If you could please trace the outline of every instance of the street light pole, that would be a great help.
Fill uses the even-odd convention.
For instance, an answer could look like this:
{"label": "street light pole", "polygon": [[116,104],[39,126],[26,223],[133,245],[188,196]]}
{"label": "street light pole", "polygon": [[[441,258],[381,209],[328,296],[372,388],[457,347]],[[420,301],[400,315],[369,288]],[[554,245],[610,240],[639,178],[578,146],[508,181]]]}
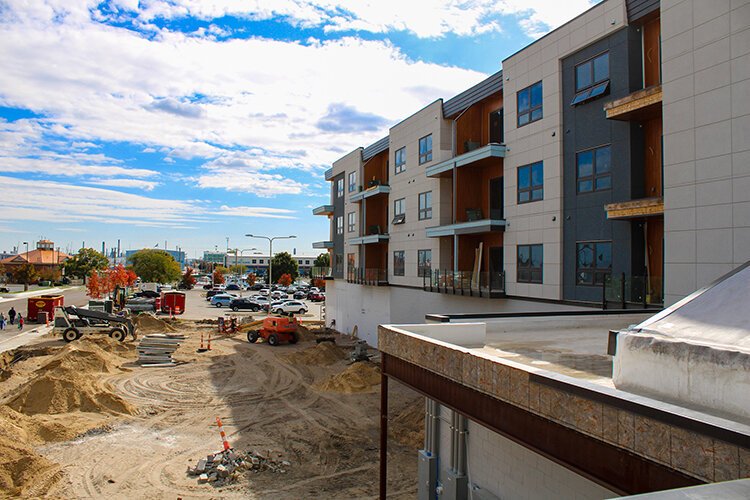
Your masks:
{"label": "street light pole", "polygon": [[[296,238],[296,235],[285,236],[281,236],[269,237],[260,235],[246,234],[245,237],[265,239],[269,241],[269,254],[268,277],[268,285],[271,286],[272,274],[272,260],[273,256],[272,247],[273,241],[277,239],[292,239]],[[270,315],[270,303],[269,301],[268,315]]]}

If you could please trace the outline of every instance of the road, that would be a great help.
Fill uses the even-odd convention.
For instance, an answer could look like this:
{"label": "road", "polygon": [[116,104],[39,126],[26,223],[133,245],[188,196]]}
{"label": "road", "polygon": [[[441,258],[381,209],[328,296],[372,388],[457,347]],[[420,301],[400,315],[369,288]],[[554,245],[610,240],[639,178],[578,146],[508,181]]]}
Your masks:
{"label": "road", "polygon": [[[22,331],[17,330],[17,325],[12,325],[6,324],[6,329],[0,332],[0,352],[15,348],[29,341],[30,337],[43,334],[40,330],[39,325],[32,323],[27,323]],[[65,305],[83,305],[87,304],[88,300],[85,287],[74,287],[60,292],[65,298]],[[28,295],[21,298],[9,300],[3,300],[0,304],[0,310],[8,319],[8,312],[12,306],[17,311],[26,315]],[[42,289],[39,294],[46,293]]]}
{"label": "road", "polygon": [[[236,315],[237,316],[250,316],[261,318],[266,313],[253,313],[246,311],[233,312],[226,307],[218,308],[210,305],[210,303],[205,299],[206,291],[201,289],[196,289],[186,292],[186,312],[179,317],[186,319],[214,319],[220,316]],[[311,302],[307,300],[301,300],[309,307],[309,313],[298,317],[304,321],[315,320],[319,320],[321,311],[324,303],[320,302]],[[247,297],[258,294],[257,292],[245,291],[242,292],[236,291],[229,292],[240,296]]]}

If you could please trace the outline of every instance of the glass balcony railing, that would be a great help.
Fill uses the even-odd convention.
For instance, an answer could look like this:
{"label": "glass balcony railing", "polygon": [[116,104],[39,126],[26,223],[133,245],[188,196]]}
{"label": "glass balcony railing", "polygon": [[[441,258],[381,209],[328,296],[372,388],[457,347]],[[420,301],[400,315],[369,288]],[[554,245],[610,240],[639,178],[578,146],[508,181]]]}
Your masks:
{"label": "glass balcony railing", "polygon": [[423,288],[425,291],[491,298],[505,295],[505,272],[483,272],[440,270],[433,270],[423,274]]}
{"label": "glass balcony railing", "polygon": [[347,282],[352,283],[375,286],[383,286],[388,284],[388,274],[387,269],[363,268],[355,268],[357,267],[347,269],[346,280]]}
{"label": "glass balcony railing", "polygon": [[649,306],[663,306],[663,279],[659,277],[637,276],[627,276],[623,273],[618,275],[606,275],[601,286],[602,293],[601,298],[603,308],[619,307],[623,309],[628,307],[639,306],[645,308]]}

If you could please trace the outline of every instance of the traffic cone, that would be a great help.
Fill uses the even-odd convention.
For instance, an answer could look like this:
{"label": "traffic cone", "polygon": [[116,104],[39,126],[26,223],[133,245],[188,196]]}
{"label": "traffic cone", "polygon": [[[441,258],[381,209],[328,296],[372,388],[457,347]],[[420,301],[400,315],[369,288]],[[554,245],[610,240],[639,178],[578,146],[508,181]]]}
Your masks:
{"label": "traffic cone", "polygon": [[224,451],[230,450],[230,446],[226,437],[226,435],[223,429],[222,423],[220,418],[217,415],[216,419],[217,425],[219,429],[221,438],[222,438],[223,447]]}
{"label": "traffic cone", "polygon": [[211,334],[209,331],[208,337],[207,350],[210,351],[211,349]]}

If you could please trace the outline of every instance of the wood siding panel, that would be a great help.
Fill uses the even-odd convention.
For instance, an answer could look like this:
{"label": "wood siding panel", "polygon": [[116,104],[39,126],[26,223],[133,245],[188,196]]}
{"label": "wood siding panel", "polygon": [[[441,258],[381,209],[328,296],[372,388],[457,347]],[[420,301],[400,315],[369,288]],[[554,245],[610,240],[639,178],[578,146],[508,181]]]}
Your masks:
{"label": "wood siding panel", "polygon": [[658,117],[644,123],[644,166],[645,196],[650,198],[653,197],[660,197],[663,195],[662,180],[662,117]]}
{"label": "wood siding panel", "polygon": [[661,65],[660,42],[660,19],[658,18],[644,24],[643,39],[644,87],[648,87],[661,84]]}

